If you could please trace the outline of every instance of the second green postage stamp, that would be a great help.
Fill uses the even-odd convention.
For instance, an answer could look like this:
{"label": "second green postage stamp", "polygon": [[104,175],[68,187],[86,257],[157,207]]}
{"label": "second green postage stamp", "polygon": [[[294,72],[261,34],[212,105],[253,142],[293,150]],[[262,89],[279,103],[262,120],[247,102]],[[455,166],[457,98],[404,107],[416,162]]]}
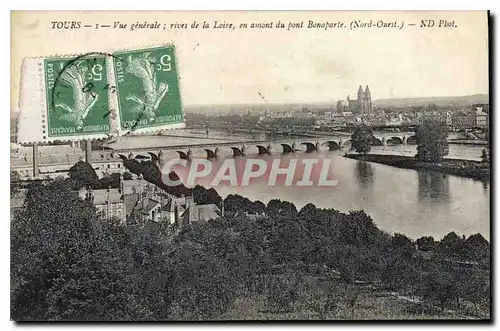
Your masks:
{"label": "second green postage stamp", "polygon": [[178,128],[183,126],[184,120],[184,115],[181,98],[175,49],[173,45],[145,49],[117,52],[113,54],[113,61],[116,89],[118,111],[120,122],[120,132],[144,132],[170,128]]}

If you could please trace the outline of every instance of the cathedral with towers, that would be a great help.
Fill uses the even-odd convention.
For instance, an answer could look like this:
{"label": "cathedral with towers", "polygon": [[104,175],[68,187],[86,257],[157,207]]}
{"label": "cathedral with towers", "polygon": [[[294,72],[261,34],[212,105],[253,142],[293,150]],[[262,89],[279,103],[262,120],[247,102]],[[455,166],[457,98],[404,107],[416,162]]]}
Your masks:
{"label": "cathedral with towers", "polygon": [[346,111],[351,112],[354,114],[364,115],[368,115],[372,114],[372,106],[371,93],[367,84],[364,91],[360,84],[357,94],[357,99],[352,99],[348,95],[345,103],[340,101],[337,104],[337,111]]}

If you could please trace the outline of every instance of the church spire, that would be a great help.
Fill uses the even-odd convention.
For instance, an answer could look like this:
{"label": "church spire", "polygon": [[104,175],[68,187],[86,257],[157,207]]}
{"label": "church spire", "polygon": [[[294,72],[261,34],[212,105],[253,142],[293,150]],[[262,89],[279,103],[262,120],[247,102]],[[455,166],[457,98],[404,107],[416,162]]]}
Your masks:
{"label": "church spire", "polygon": [[357,93],[358,99],[359,100],[360,100],[364,99],[365,95],[364,91],[363,90],[361,85],[360,85]]}
{"label": "church spire", "polygon": [[365,97],[368,99],[371,99],[371,93],[368,85],[366,85],[365,93]]}

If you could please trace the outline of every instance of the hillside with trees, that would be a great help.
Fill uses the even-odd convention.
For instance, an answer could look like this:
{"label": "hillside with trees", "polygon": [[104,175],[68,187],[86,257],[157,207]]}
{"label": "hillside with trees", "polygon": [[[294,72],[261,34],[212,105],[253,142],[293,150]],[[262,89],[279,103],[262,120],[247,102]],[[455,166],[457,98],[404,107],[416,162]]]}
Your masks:
{"label": "hillside with trees", "polygon": [[[319,209],[310,203],[299,210],[291,203],[285,201],[253,202],[236,194],[224,198],[225,216],[213,221],[193,224],[175,234],[162,227],[123,224],[98,220],[95,209],[90,202],[79,199],[68,180],[59,179],[46,183],[32,183],[23,207],[12,216],[11,241],[11,318],[17,321],[49,320],[54,321],[76,320],[81,321],[272,319],[316,319],[471,318],[488,319],[490,315],[490,244],[479,234],[464,238],[452,232],[440,240],[428,236],[413,240],[401,234],[391,235],[380,230],[371,217],[362,211],[343,213],[333,209]],[[200,199],[215,199],[200,187],[195,190]]]}

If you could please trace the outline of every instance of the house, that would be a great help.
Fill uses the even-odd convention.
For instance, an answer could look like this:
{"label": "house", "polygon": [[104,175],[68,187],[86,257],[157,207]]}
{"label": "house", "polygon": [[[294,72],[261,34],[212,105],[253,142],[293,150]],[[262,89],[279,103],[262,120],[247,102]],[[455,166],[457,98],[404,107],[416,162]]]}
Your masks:
{"label": "house", "polygon": [[126,220],[126,213],[124,197],[122,193],[121,189],[111,189],[113,188],[95,190],[83,188],[82,187],[79,191],[80,198],[89,200],[96,208],[98,212],[99,218],[105,220],[109,220],[113,218],[119,219],[123,224]]}
{"label": "house", "polygon": [[149,198],[145,193],[141,198],[139,203],[137,204],[133,210],[135,214],[139,216],[142,221],[149,221],[159,223],[162,221],[161,207],[162,207],[161,201],[155,199]]}
{"label": "house", "polygon": [[147,191],[148,192],[153,193],[157,191],[161,191],[155,185],[143,179],[142,175],[135,179],[123,180],[122,180],[121,184],[123,192],[124,195],[128,195],[137,193],[141,194]]}
{"label": "house", "polygon": [[319,126],[323,125],[327,125],[331,123],[331,120],[327,119],[317,119],[319,120],[315,120],[315,125]]}
{"label": "house", "polygon": [[390,117],[388,121],[385,122],[385,125],[389,126],[393,126],[402,125],[402,119],[401,121],[400,117]]}
{"label": "house", "polygon": [[143,223],[147,222],[164,223],[180,228],[188,224],[201,221],[207,221],[218,218],[223,214],[215,204],[200,205],[196,205],[192,196],[184,197],[176,197],[166,194],[153,194],[149,192],[144,192],[141,194],[136,193],[125,196],[125,201],[127,213],[127,217],[140,221]]}
{"label": "house", "polygon": [[468,128],[472,128],[476,126],[476,116],[475,112],[469,112],[459,111],[452,115],[452,126],[456,128],[462,128],[460,129]]}
{"label": "house", "polygon": [[[162,207],[162,211],[164,211],[167,222],[172,225],[177,225],[181,223],[181,218],[185,212],[186,202],[186,197],[173,197]],[[188,204],[194,204],[194,199],[188,199]]]}
{"label": "house", "polygon": [[482,106],[478,105],[475,110],[476,121],[476,126],[479,127],[485,128],[489,126],[489,115],[486,108]]}
{"label": "house", "polygon": [[219,208],[214,204],[208,204],[206,205],[191,205],[184,211],[183,216],[183,224],[189,224],[197,222],[204,222],[219,218],[221,216],[221,212]]}
{"label": "house", "polygon": [[167,218],[169,223],[177,226],[180,228],[184,226],[195,222],[206,221],[219,218],[222,214],[219,208],[214,204],[196,205],[192,196],[187,197],[173,198],[165,205],[165,209],[168,214]]}

